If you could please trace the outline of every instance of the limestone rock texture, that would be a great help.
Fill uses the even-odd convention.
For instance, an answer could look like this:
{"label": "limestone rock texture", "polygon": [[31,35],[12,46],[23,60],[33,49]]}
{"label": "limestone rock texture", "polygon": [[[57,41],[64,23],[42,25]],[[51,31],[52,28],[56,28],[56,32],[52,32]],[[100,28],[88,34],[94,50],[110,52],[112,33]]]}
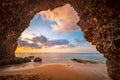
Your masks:
{"label": "limestone rock texture", "polygon": [[15,52],[17,45],[17,41],[22,32],[29,26],[30,21],[36,13],[42,11],[42,10],[53,9],[64,5],[67,3],[71,4],[78,13],[80,20],[78,24],[81,28],[87,41],[91,42],[94,45],[96,45],[97,50],[102,53],[103,53],[106,58],[107,58],[107,62],[106,62],[108,69],[108,73],[112,80],[120,80],[120,1],[118,0],[0,0],[0,59],[3,59],[15,57]]}

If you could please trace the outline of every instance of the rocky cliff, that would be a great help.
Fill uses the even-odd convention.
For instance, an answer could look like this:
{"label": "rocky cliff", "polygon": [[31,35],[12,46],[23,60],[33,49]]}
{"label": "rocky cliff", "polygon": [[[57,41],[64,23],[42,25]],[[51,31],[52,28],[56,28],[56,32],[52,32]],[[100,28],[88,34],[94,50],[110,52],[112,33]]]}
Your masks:
{"label": "rocky cliff", "polygon": [[71,4],[75,9],[77,11],[80,18],[79,24],[81,28],[84,33],[85,38],[90,42],[95,45],[96,45],[97,50],[104,54],[104,55],[107,59],[107,63],[108,71],[109,76],[114,80],[119,80],[120,76],[120,1],[118,0],[41,0],[1,0],[0,3],[0,59],[3,59],[15,57],[15,50],[17,46],[17,41],[22,32],[29,26],[29,23],[33,16],[38,12],[42,10],[51,9],[53,9],[57,7],[65,5],[67,3]]}

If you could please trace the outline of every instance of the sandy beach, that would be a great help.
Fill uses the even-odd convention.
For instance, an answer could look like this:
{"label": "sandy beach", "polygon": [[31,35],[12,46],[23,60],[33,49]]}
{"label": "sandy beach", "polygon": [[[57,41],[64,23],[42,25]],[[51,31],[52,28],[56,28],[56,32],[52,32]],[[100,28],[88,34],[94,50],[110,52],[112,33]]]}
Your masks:
{"label": "sandy beach", "polygon": [[19,75],[17,74],[24,75],[37,75],[41,77],[41,79],[39,80],[110,80],[107,74],[106,67],[107,66],[103,63],[94,64],[86,63],[88,64],[74,62],[70,61],[72,62],[64,63],[58,63],[46,64],[42,64],[41,66],[29,69],[21,70],[17,69],[19,70],[10,70],[6,71],[0,70],[0,75]]}

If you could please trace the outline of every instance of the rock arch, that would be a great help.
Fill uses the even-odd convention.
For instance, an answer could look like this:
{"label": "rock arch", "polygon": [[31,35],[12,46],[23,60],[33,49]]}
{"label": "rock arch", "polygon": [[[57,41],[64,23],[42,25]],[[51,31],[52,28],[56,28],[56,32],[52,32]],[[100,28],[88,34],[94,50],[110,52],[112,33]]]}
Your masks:
{"label": "rock arch", "polygon": [[80,17],[80,20],[78,24],[79,24],[81,28],[84,33],[85,38],[90,42],[92,42],[92,44],[96,45],[97,50],[104,54],[104,55],[107,59],[107,67],[109,76],[114,80],[119,80],[120,76],[120,32],[120,1],[118,0],[74,0],[30,0],[1,0],[0,3],[0,59],[10,58],[15,57],[15,53],[14,53],[17,46],[17,41],[22,32],[28,27],[30,21],[34,15],[38,12],[42,10],[51,9],[53,9],[57,7],[65,5],[67,3],[71,4],[75,9]]}

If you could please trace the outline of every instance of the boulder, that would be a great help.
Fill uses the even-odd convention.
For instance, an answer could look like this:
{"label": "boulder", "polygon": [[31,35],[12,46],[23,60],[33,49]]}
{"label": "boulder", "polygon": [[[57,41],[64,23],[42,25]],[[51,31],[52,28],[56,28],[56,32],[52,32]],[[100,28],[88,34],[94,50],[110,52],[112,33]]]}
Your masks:
{"label": "boulder", "polygon": [[34,56],[29,56],[30,59],[34,59]]}
{"label": "boulder", "polygon": [[34,62],[41,62],[43,60],[41,58],[37,57],[34,59]]}
{"label": "boulder", "polygon": [[15,64],[19,64],[24,63],[31,62],[31,59],[27,57],[23,58],[21,57],[17,57],[15,58],[5,59],[0,61],[0,66],[7,65]]}

